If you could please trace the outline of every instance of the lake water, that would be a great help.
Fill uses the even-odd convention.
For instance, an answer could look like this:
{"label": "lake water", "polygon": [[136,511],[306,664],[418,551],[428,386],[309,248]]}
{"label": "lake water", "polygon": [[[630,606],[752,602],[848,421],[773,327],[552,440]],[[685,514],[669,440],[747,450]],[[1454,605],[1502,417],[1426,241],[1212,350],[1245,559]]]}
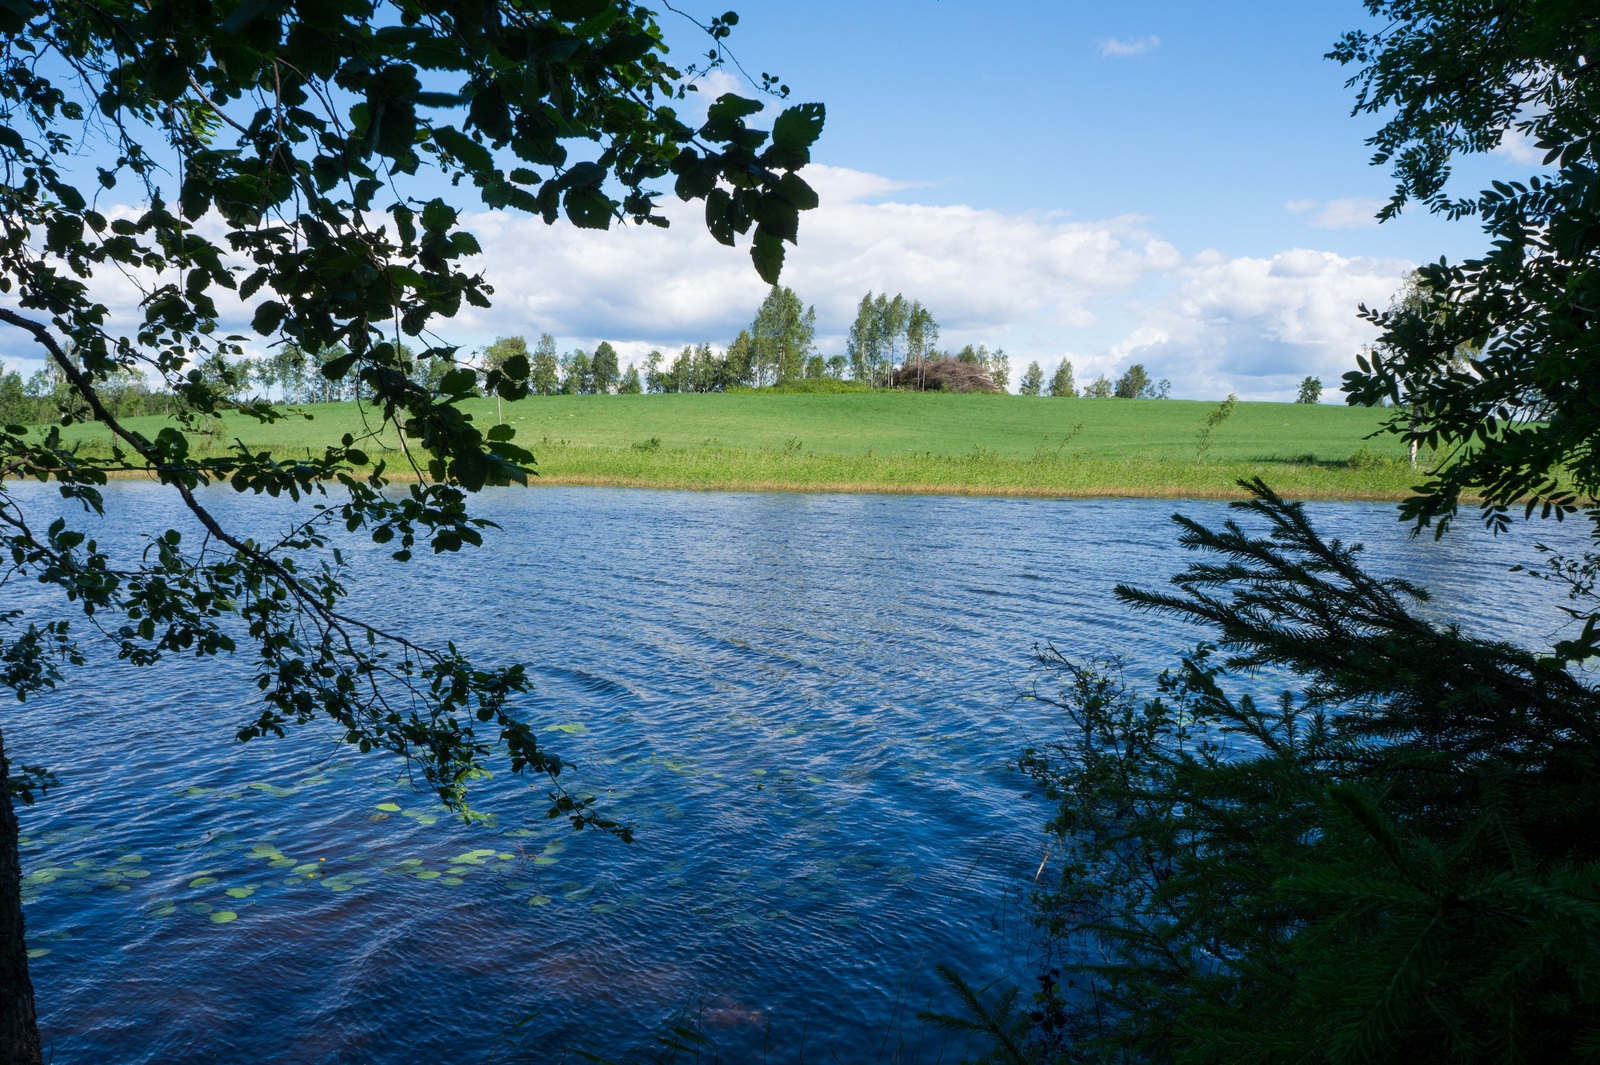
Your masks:
{"label": "lake water", "polygon": [[[4,712],[11,757],[55,768],[65,786],[21,812],[33,970],[42,1026],[55,1063],[556,1061],[568,1045],[620,1057],[687,1010],[728,1061],[936,1060],[945,1047],[913,1020],[918,1007],[950,1007],[931,968],[948,961],[977,982],[1027,974],[1028,934],[1017,900],[1040,860],[1042,807],[1004,766],[1024,744],[1052,737],[1057,723],[1017,693],[1029,681],[1031,648],[1048,640],[1075,656],[1122,652],[1147,676],[1200,634],[1123,611],[1109,596],[1116,581],[1157,585],[1186,563],[1167,516],[1222,520],[1223,504],[542,489],[484,493],[477,509],[503,526],[482,550],[396,567],[358,556],[360,610],[427,642],[452,637],[486,661],[527,661],[537,687],[523,707],[561,753],[580,762],[573,781],[637,828],[633,845],[545,821],[543,791],[502,773],[479,790],[493,825],[461,826],[397,775],[395,762],[350,754],[316,725],[280,741],[232,742],[253,704],[248,661],[175,659],[145,672],[101,661],[50,696]],[[1367,542],[1369,566],[1428,585],[1440,612],[1494,637],[1546,643],[1559,623],[1547,587],[1503,578],[1504,565],[1527,559],[1528,536],[1497,541],[1467,526],[1443,542],[1409,540],[1388,505],[1315,506],[1324,533]],[[125,541],[180,519],[167,496],[151,486],[116,484],[101,538]],[[203,497],[230,521],[268,531],[282,525],[287,506],[214,489]],[[7,586],[7,601],[53,602],[42,591]]]}

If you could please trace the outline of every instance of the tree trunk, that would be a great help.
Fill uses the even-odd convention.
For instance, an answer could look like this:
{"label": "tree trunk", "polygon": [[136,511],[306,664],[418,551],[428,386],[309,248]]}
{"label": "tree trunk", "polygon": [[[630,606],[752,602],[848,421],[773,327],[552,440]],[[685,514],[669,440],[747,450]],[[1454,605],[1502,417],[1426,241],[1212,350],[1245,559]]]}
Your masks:
{"label": "tree trunk", "polygon": [[19,828],[9,790],[9,767],[0,735],[0,1065],[42,1065],[42,1055],[35,1011],[34,996],[29,973],[20,887],[21,873],[19,846]]}

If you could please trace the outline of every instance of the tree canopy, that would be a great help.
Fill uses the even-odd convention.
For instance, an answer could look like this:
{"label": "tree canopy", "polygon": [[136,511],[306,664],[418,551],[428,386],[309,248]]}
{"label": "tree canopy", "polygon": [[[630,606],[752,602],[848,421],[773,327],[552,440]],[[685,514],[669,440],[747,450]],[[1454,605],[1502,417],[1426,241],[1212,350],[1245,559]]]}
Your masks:
{"label": "tree canopy", "polygon": [[[1349,83],[1358,90],[1355,112],[1387,116],[1370,140],[1377,162],[1391,164],[1397,186],[1381,217],[1394,217],[1411,201],[1452,218],[1479,217],[1492,250],[1456,265],[1443,260],[1420,269],[1422,301],[1365,313],[1383,331],[1377,350],[1344,379],[1351,403],[1392,402],[1392,427],[1417,437],[1442,456],[1404,512],[1420,524],[1450,521],[1464,492],[1478,492],[1487,517],[1502,524],[1511,504],[1572,510],[1600,491],[1600,343],[1596,327],[1600,306],[1600,83],[1594,75],[1600,31],[1592,6],[1579,0],[1547,0],[1488,8],[1456,0],[1368,0],[1366,7],[1386,29],[1347,33],[1329,57],[1358,68]],[[1490,152],[1507,141],[1526,142],[1542,154],[1547,171],[1520,182],[1500,182],[1476,195],[1458,195],[1449,182],[1457,155]]]}
{"label": "tree canopy", "polygon": [[[0,8],[0,319],[63,379],[60,419],[99,421],[116,441],[108,458],[72,451],[58,435],[0,426],[0,528],[11,577],[55,584],[129,662],[147,664],[174,653],[224,654],[248,637],[262,699],[258,715],[237,725],[241,740],[277,733],[315,718],[332,719],[352,745],[404,755],[448,804],[465,810],[465,783],[497,746],[514,769],[550,777],[552,815],[627,833],[560,788],[561,758],[543,748],[514,705],[529,683],[521,665],[478,666],[452,647],[427,647],[347,613],[335,536],[363,535],[404,561],[418,548],[447,553],[479,542],[488,523],[469,514],[466,494],[485,485],[526,481],[535,462],[507,426],[479,427],[460,405],[481,383],[437,329],[465,305],[487,307],[493,289],[469,264],[479,248],[461,213],[474,204],[597,229],[622,221],[664,226],[657,185],[702,205],[711,235],[731,247],[745,234],[756,271],[775,283],[801,214],[818,200],[799,174],[824,123],[821,104],[787,106],[766,130],[751,125],[765,104],[730,92],[707,102],[703,121],[690,122],[697,79],[724,60],[732,12],[705,25],[711,47],[694,68],[672,65],[654,12],[621,0],[336,0],[314,4],[17,0]],[[219,457],[192,450],[189,436],[226,402],[263,421],[290,416],[243,391],[228,367],[262,344],[311,354],[321,380],[354,390],[375,412],[373,433],[397,428],[415,484],[396,492],[364,440],[346,436],[315,457],[281,460],[240,447]],[[63,519],[39,526],[11,485],[22,478],[56,483],[63,497],[102,512],[108,473],[143,471],[180,496],[204,543],[178,529],[152,533],[142,556],[114,557]],[[19,1061],[39,1057],[22,940],[13,795],[31,800],[52,778],[0,752],[0,934],[0,1050]],[[52,687],[82,658],[71,623],[3,613],[4,683],[21,699]],[[252,539],[218,521],[196,492],[211,481],[274,496],[343,495],[275,540]],[[152,437],[126,426],[111,397],[131,370],[150,374],[176,397],[175,422]],[[487,368],[481,387],[507,399],[542,385],[524,349]],[[100,280],[120,273],[140,289],[133,322],[113,315]],[[416,359],[444,372],[416,374]]]}

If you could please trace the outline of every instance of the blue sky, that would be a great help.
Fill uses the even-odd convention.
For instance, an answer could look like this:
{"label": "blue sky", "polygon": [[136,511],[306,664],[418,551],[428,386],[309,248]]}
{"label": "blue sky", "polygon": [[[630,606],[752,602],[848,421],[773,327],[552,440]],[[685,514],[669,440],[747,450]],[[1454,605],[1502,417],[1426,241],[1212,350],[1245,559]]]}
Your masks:
{"label": "blue sky", "polygon": [[1367,231],[1317,229],[1314,212],[1290,213],[1286,202],[1386,198],[1392,186],[1385,168],[1372,167],[1363,141],[1377,126],[1376,118],[1351,118],[1350,71],[1322,58],[1342,32],[1368,23],[1357,2],[1192,4],[1144,2],[979,3],[969,0],[866,3],[748,3],[733,42],[752,68],[773,67],[787,78],[798,99],[822,99],[829,107],[828,127],[816,155],[817,161],[923,184],[915,199],[1015,211],[1065,211],[1080,219],[1143,214],[1161,234],[1186,249],[1260,255],[1308,241],[1339,254],[1425,256],[1475,249],[1476,230],[1417,215]]}
{"label": "blue sky", "polygon": [[[1333,3],[1013,2],[902,0],[863,3],[750,0],[730,44],[747,71],[780,73],[798,101],[825,102],[828,120],[807,175],[824,202],[806,217],[782,279],[817,309],[821,353],[841,354],[857,301],[870,289],[921,299],[942,325],[941,347],[981,343],[1007,350],[1015,381],[1030,360],[1049,372],[1070,359],[1080,384],[1139,362],[1184,398],[1291,399],[1302,376],[1317,375],[1332,389],[1373,333],[1355,317],[1358,303],[1384,304],[1417,262],[1476,254],[1485,244],[1474,222],[1450,222],[1414,210],[1380,227],[1370,217],[1392,189],[1387,170],[1369,165],[1374,116],[1351,117],[1350,72],[1322,58],[1342,32],[1366,23],[1358,0]],[[704,232],[699,209],[662,197],[674,227],[581,232],[499,212],[470,215],[485,251],[477,265],[496,287],[495,306],[441,325],[440,338],[470,349],[503,335],[553,333],[564,349],[611,340],[628,362],[702,341],[725,345],[753,316],[765,292],[745,253],[720,247]],[[1495,177],[1525,177],[1535,166],[1527,148],[1509,147],[1462,165],[1458,188],[1471,192]],[[684,64],[707,42],[687,19],[666,11],[661,18]],[[140,295],[133,284],[111,276],[100,298],[130,320]],[[727,69],[705,79],[703,98],[751,88]],[[685,7],[704,20],[722,7]]]}
{"label": "blue sky", "polygon": [[[1359,3],[980,3],[969,0],[779,3],[743,4],[732,47],[748,72],[775,71],[792,87],[794,101],[820,100],[828,106],[827,128],[813,154],[824,207],[806,218],[784,279],[817,308],[823,353],[841,350],[855,302],[868,288],[922,299],[944,326],[944,346],[980,341],[1007,349],[1015,376],[1033,359],[1049,373],[1062,359],[1072,359],[1080,383],[1140,361],[1182,395],[1289,399],[1304,374],[1334,384],[1372,333],[1355,317],[1358,302],[1384,303],[1410,267],[1443,254],[1459,258],[1483,247],[1479,229],[1412,211],[1380,227],[1370,218],[1393,186],[1386,169],[1368,165],[1375,116],[1351,117],[1350,71],[1322,58],[1343,31],[1367,24]],[[518,259],[502,273],[498,311],[464,324],[484,332],[536,331],[538,321],[571,344],[611,338],[629,358],[700,339],[725,342],[752,314],[762,292],[743,259],[711,245],[688,210],[671,234],[593,241],[486,219],[488,258]],[[1528,160],[1504,152],[1463,166],[1461,188],[1528,172]],[[703,47],[690,23],[667,12],[664,23],[682,54]],[[736,79],[716,74],[707,91],[742,88]]]}

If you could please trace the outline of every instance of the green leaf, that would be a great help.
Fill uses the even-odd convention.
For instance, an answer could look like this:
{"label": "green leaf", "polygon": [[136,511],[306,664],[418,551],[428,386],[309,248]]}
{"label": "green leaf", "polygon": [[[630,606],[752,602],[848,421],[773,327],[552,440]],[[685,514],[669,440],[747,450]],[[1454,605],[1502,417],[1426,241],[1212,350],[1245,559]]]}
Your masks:
{"label": "green leaf", "polygon": [[256,308],[251,325],[258,334],[266,336],[276,333],[285,317],[288,309],[282,304],[273,300],[268,300],[263,302]]}
{"label": "green leaf", "polygon": [[433,139],[443,148],[463,163],[468,169],[481,173],[493,171],[493,157],[488,149],[452,126],[443,126],[433,129]]}
{"label": "green leaf", "polygon": [[774,121],[771,145],[761,158],[769,166],[793,170],[805,165],[811,160],[809,150],[821,134],[825,119],[825,107],[819,103],[807,103],[788,108]]}
{"label": "green leaf", "polygon": [[477,388],[477,375],[474,370],[466,368],[457,368],[446,373],[440,380],[439,387],[441,391],[453,396],[462,396],[470,394]]}
{"label": "green leaf", "polygon": [[781,239],[758,229],[752,242],[750,253],[759,275],[769,284],[776,284],[779,279],[785,256],[785,250]]}

